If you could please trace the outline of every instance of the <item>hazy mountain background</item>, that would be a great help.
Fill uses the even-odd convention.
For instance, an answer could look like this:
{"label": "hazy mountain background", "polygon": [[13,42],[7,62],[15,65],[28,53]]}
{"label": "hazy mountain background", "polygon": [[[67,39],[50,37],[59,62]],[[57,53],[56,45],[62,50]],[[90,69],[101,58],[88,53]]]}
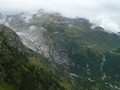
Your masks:
{"label": "hazy mountain background", "polygon": [[[70,0],[60,1],[50,0],[52,1],[44,0],[27,1],[11,0],[6,1],[1,1],[1,5],[0,23],[0,60],[0,88],[3,90],[49,90],[120,90],[120,46],[119,23],[119,9],[118,0],[112,1],[95,0],[87,1],[89,0],[81,1],[76,0],[74,1]],[[43,9],[38,9],[39,8],[45,8]]]}
{"label": "hazy mountain background", "polygon": [[[64,17],[59,13],[50,13],[43,11],[45,10],[40,9],[38,12],[33,14],[23,13],[12,15],[5,15],[1,14],[1,18],[0,19],[1,23],[6,25],[13,29],[19,36],[23,44],[30,49],[38,53],[44,57],[45,58],[47,58],[47,62],[46,62],[42,64],[43,66],[47,63],[51,63],[51,68],[55,69],[54,65],[56,64],[61,65],[58,67],[58,71],[53,71],[55,75],[59,75],[57,76],[62,77],[64,76],[66,78],[62,78],[62,80],[67,80],[65,86],[67,85],[68,86],[64,88],[69,89],[72,83],[73,84],[72,86],[73,90],[75,89],[75,88],[79,90],[80,89],[84,90],[91,89],[96,90],[98,87],[98,89],[109,90],[119,90],[119,81],[120,77],[119,64],[120,63],[119,58],[120,38],[119,33],[114,33],[106,32],[106,30],[101,27],[97,26],[89,21],[88,19],[80,18],[70,18]],[[13,41],[12,44],[15,48],[20,48],[21,46],[16,47],[17,40],[7,38],[9,40],[5,42]],[[4,31],[5,27],[1,26],[4,33],[8,32],[6,31],[8,30]],[[26,49],[24,49],[29,55],[30,51]],[[32,59],[32,64],[34,64],[35,58]],[[11,35],[11,33],[10,33],[3,35],[6,36]],[[33,53],[30,57],[36,57]],[[46,82],[43,84],[42,82],[41,84],[45,85],[48,83]],[[31,88],[28,86],[24,87],[22,88]],[[64,75],[67,74],[68,80]],[[65,70],[61,71],[62,67]],[[16,37],[13,34],[12,37]],[[44,58],[40,60],[44,61]],[[18,86],[17,88],[21,87],[22,86]],[[38,57],[38,59],[42,57]],[[36,68],[36,63],[35,66]],[[47,87],[50,88],[52,87]]]}
{"label": "hazy mountain background", "polygon": [[89,19],[92,22],[98,25],[103,27],[104,28],[108,31],[119,32],[120,26],[119,28],[120,18],[119,20],[120,10],[119,12],[120,7],[119,5],[120,1],[118,0],[111,1],[107,0],[74,0],[75,1],[71,0],[33,0],[35,1],[31,0],[8,0],[6,1],[0,0],[1,3],[0,8],[0,12],[12,14],[14,13],[25,12],[31,12],[33,13],[37,11],[38,9],[42,8],[46,10],[46,11],[53,12],[58,12],[62,14],[63,16],[72,17],[72,18],[77,17],[81,17]]}

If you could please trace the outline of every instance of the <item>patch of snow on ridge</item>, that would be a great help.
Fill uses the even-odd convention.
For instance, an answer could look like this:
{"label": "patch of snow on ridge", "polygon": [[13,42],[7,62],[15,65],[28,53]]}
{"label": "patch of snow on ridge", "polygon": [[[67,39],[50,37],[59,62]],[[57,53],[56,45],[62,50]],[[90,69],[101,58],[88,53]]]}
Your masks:
{"label": "patch of snow on ridge", "polygon": [[29,20],[33,18],[31,17],[33,16],[30,15],[26,16],[25,21],[27,23],[29,23],[31,21]]}

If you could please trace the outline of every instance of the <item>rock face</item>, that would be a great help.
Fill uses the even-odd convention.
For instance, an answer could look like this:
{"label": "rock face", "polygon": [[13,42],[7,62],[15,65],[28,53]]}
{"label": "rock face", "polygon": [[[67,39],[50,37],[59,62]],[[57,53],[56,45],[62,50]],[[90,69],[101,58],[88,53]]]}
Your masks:
{"label": "rock face", "polygon": [[44,55],[45,57],[49,57],[48,52],[49,52],[48,49],[49,51],[47,44],[46,46],[46,42],[44,38],[44,34],[43,36],[45,29],[42,27],[38,28],[37,26],[31,26],[28,28],[30,29],[25,32],[17,32],[17,33],[21,39],[24,45],[33,50],[39,53]]}
{"label": "rock face", "polygon": [[[77,18],[73,19],[64,17],[62,16],[58,13],[47,13],[43,11],[40,10],[40,11],[36,13],[31,15],[23,13],[22,14],[14,15],[10,15],[2,16],[1,21],[1,23],[3,23],[7,25],[13,29],[19,36],[25,46],[41,54],[46,57],[51,61],[53,60],[55,62],[61,65],[65,70],[74,80],[74,82],[78,88],[80,88],[83,90],[91,89],[95,90],[99,88],[101,90],[115,90],[120,87],[119,81],[120,77],[119,66],[117,63],[120,63],[119,58],[119,53],[120,52],[116,53],[115,49],[119,49],[116,51],[119,51],[120,43],[120,36],[116,34],[112,33],[105,32],[103,28],[101,27],[96,26],[93,24],[89,22],[89,20],[81,18]],[[84,86],[84,82],[85,84],[87,86]]]}
{"label": "rock face", "polygon": [[[0,89],[5,90],[70,90],[72,89],[70,82],[67,81],[67,82],[63,83],[63,80],[70,80],[63,74],[65,74],[59,66],[59,69],[53,61],[52,64],[45,58],[41,55],[34,52],[25,47],[21,42],[17,34],[9,28],[4,25],[0,25]],[[65,83],[68,85],[67,87],[63,85],[65,85]],[[56,68],[51,67],[54,65]],[[60,73],[59,75],[56,73]],[[65,78],[62,77],[64,76]],[[69,89],[70,87],[71,89]]]}
{"label": "rock face", "polygon": [[76,42],[72,42],[74,43],[79,43],[78,45],[81,47],[86,48],[90,48],[96,52],[96,51],[101,53],[105,52],[109,50],[118,48],[120,45],[120,37],[117,35],[113,33],[110,34],[110,33],[105,32],[103,28],[95,26],[95,25],[89,22],[89,20],[81,18],[72,19],[63,17],[58,13],[47,13],[42,10],[39,10],[37,13],[33,14],[22,13],[15,15],[3,15],[1,14],[0,22],[7,25],[11,28],[17,32],[22,41],[24,45],[37,52],[41,54],[42,54],[48,58],[49,58],[60,64],[60,63],[63,64],[64,63],[69,64],[68,60],[68,56],[66,53],[66,47],[64,42],[71,42],[72,40]]}

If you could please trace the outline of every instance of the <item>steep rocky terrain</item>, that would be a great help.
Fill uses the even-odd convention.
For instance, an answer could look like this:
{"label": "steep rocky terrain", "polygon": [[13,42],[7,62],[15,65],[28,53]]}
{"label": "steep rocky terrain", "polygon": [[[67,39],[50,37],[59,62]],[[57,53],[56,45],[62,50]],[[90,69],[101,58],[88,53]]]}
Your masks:
{"label": "steep rocky terrain", "polygon": [[[9,28],[3,25],[0,25],[0,90],[68,90],[72,89],[69,82],[66,80],[69,80],[69,74],[67,78],[67,74],[65,77],[65,72],[60,67],[58,68],[59,65],[56,65],[53,61],[52,63],[42,56],[30,50],[23,45],[20,40],[18,36]],[[54,64],[54,69],[53,67]],[[61,74],[56,74],[59,73]]]}
{"label": "steep rocky terrain", "polygon": [[[78,90],[119,90],[120,88],[120,71],[119,62],[120,64],[119,57],[120,59],[119,53],[120,53],[118,48],[120,48],[120,36],[116,34],[107,32],[101,27],[95,25],[89,22],[89,20],[81,18],[73,18],[75,19],[67,18],[62,16],[58,13],[47,13],[41,10],[36,13],[31,15],[29,14],[23,13],[15,15],[0,15],[1,19],[1,23],[5,24],[11,28],[18,34],[24,45],[33,50],[41,54],[48,59],[49,59],[49,62],[54,62],[60,65],[60,67],[63,67],[66,72],[70,75],[73,80],[71,81],[74,83]],[[55,69],[54,65],[51,66]]]}

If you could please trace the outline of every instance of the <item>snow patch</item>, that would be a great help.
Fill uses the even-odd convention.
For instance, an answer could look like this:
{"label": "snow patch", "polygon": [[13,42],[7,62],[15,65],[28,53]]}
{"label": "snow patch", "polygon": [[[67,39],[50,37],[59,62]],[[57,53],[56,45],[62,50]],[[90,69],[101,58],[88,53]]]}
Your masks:
{"label": "snow patch", "polygon": [[106,62],[105,55],[103,55],[103,56],[103,60],[101,64],[100,70],[101,72],[103,67],[105,60]]}
{"label": "snow patch", "polygon": [[79,76],[73,73],[70,73],[70,76],[79,77]]}

